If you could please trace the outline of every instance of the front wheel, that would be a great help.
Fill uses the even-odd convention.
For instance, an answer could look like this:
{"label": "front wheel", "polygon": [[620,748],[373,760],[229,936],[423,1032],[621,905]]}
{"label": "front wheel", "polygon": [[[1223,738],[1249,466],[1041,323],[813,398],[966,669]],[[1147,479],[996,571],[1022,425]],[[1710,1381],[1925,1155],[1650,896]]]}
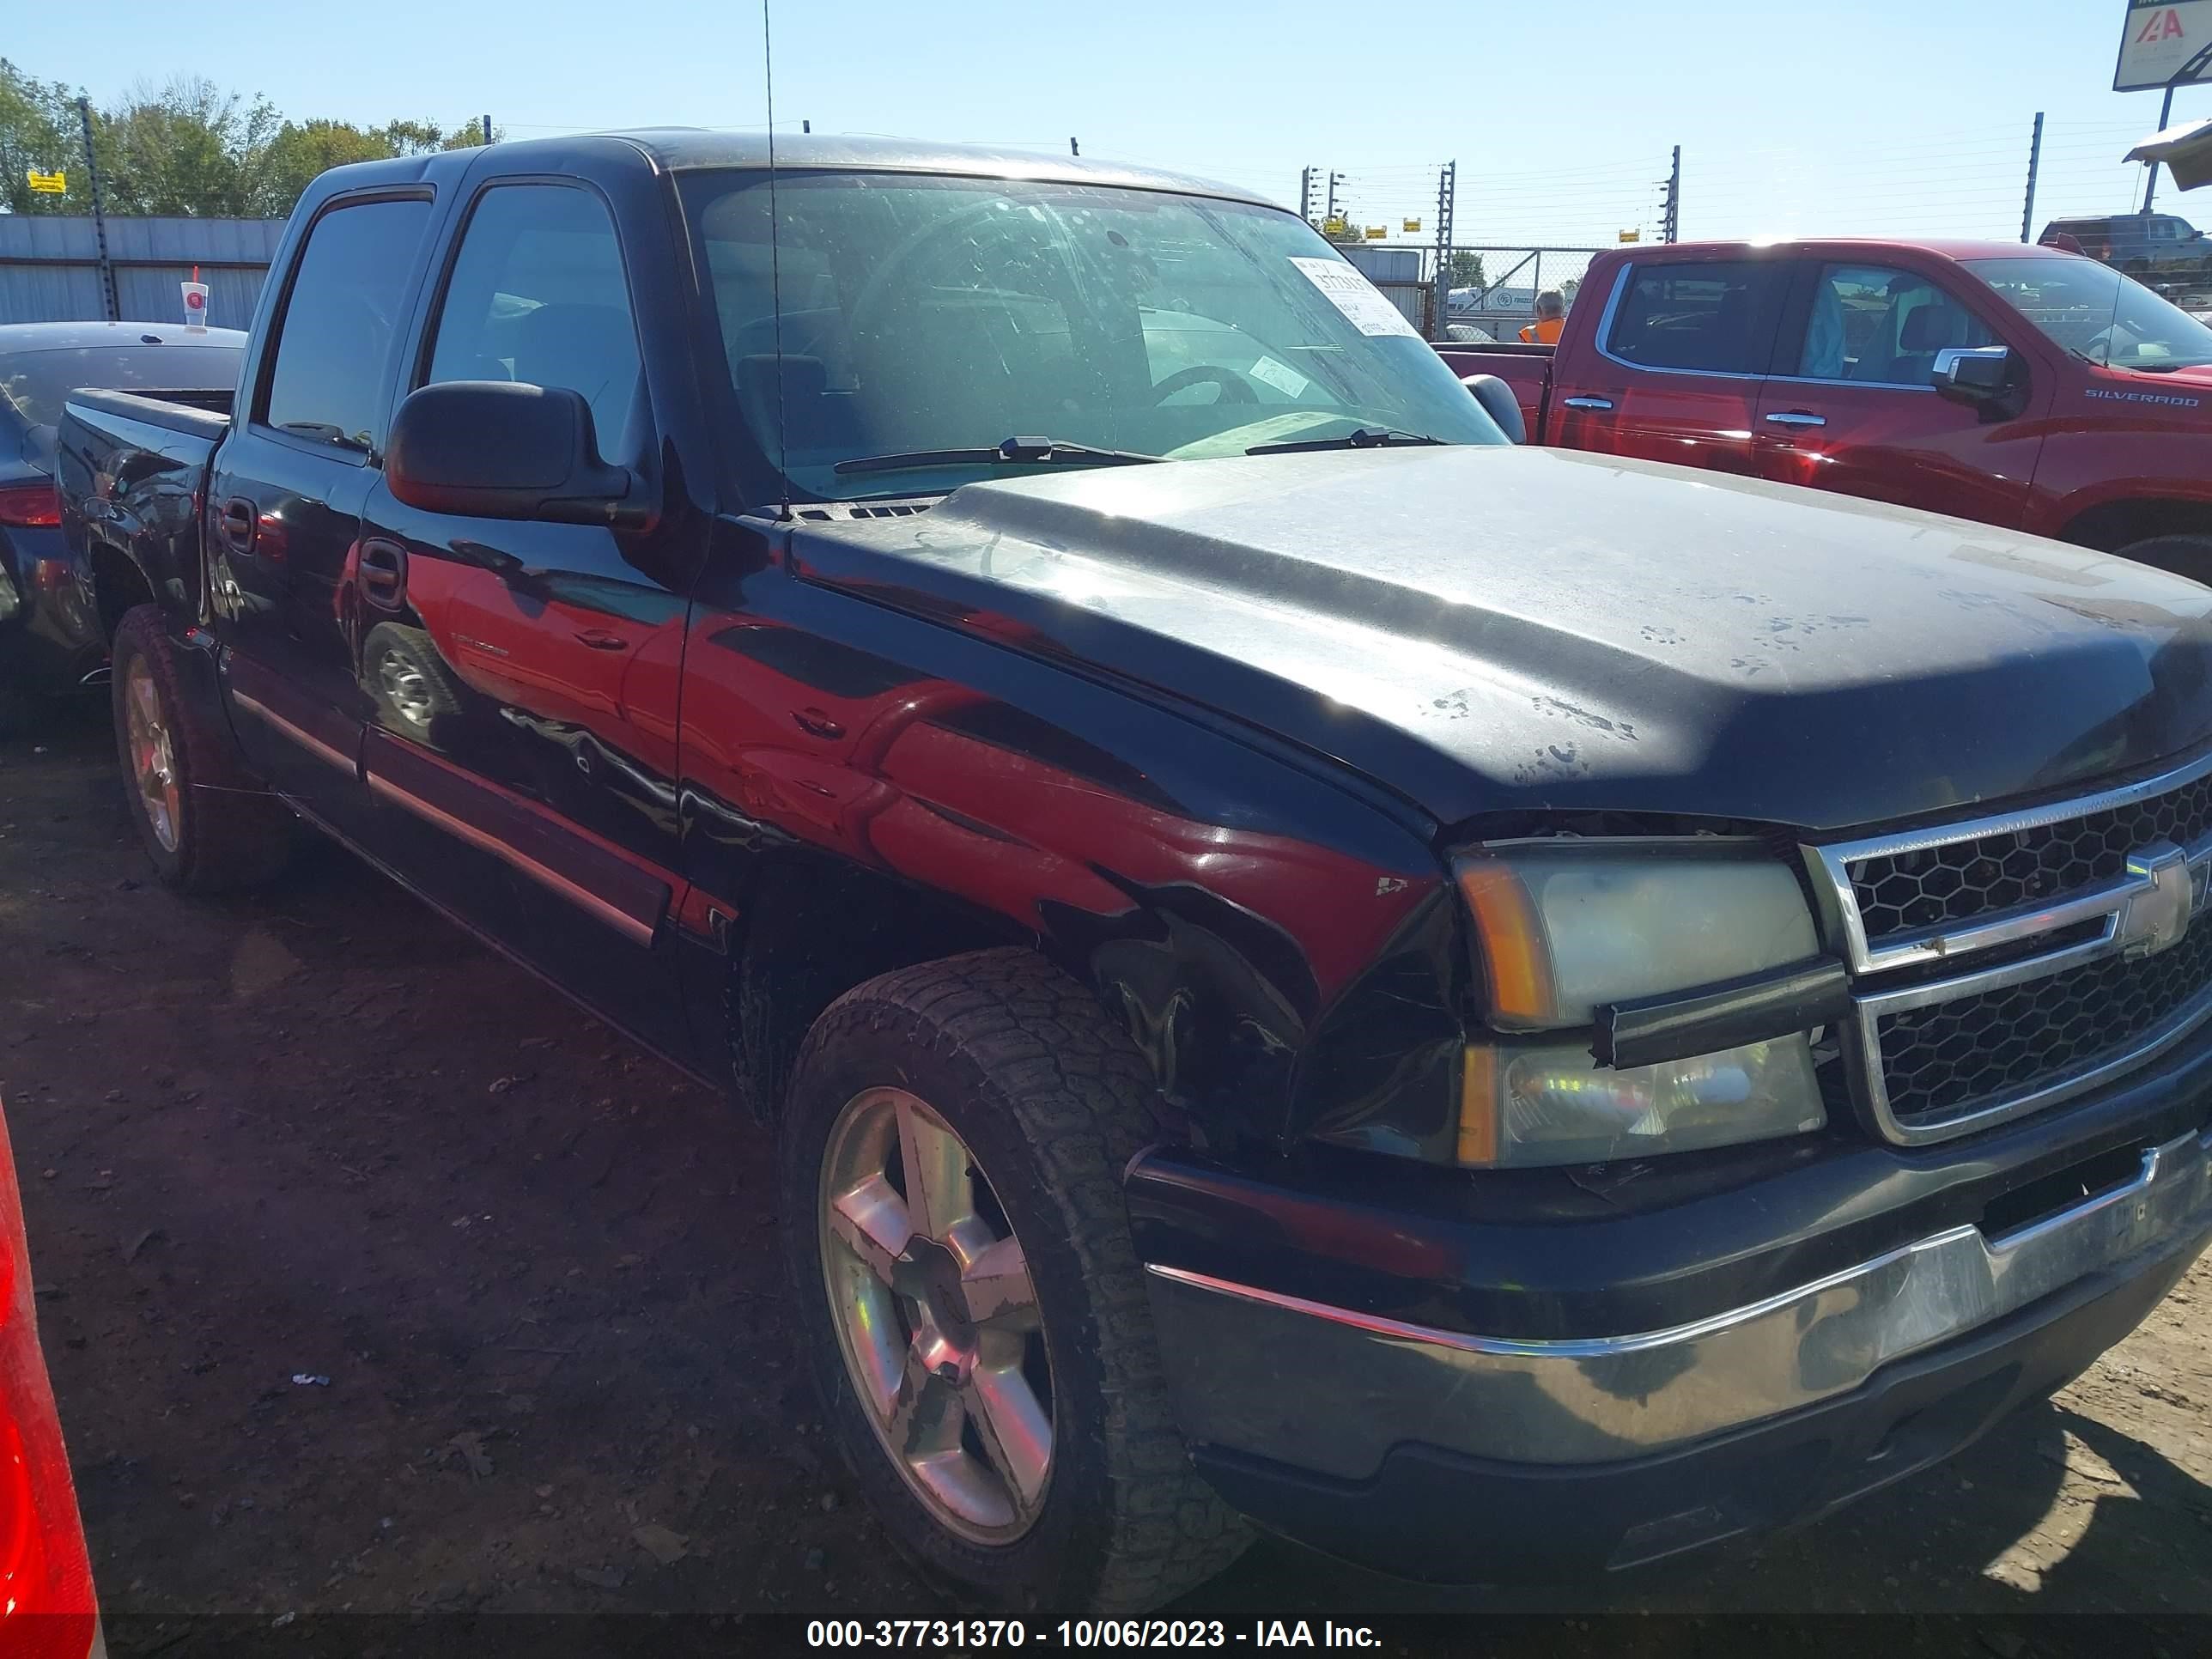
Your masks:
{"label": "front wheel", "polygon": [[955,1596],[1024,1611],[1129,1613],[1156,1606],[1225,1567],[1247,1542],[1248,1532],[1193,1470],[1176,1431],[1119,1181],[1127,1161],[1158,1134],[1149,1069],[1083,988],[1026,951],[1000,949],[898,971],[848,992],[817,1022],[799,1058],[783,1126],[781,1158],[783,1231],[825,1408],[842,1450],[895,1543]]}

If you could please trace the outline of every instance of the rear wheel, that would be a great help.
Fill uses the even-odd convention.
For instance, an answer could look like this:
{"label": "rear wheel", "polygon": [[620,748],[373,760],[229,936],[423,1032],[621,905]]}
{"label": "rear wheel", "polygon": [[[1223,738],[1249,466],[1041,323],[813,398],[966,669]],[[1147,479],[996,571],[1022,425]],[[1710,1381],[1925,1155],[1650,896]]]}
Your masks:
{"label": "rear wheel", "polygon": [[2212,585],[2212,535],[2179,533],[2150,538],[2116,549],[2120,556]]}
{"label": "rear wheel", "polygon": [[294,820],[248,770],[212,698],[193,693],[158,609],[149,605],[127,612],[115,635],[111,696],[116,737],[132,816],[143,845],[163,883],[187,892],[209,892],[252,885],[276,875],[290,849]]}
{"label": "rear wheel", "polygon": [[1158,1134],[1150,1071],[1083,988],[1024,951],[996,949],[900,971],[864,984],[834,1003],[811,1031],[793,1077],[781,1148],[783,1229],[828,1418],[856,1478],[898,1547],[956,1596],[1013,1608],[1133,1613],[1158,1604],[1228,1565],[1249,1534],[1192,1468],[1176,1430],[1119,1180],[1127,1161]]}

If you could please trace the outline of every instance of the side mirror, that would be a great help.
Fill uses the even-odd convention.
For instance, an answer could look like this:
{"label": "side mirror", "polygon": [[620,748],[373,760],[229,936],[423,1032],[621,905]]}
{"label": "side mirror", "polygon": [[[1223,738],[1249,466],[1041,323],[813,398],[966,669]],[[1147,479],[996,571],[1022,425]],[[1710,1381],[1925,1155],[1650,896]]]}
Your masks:
{"label": "side mirror", "polygon": [[608,465],[599,455],[590,406],[572,389],[495,381],[456,381],[422,386],[405,398],[394,419],[385,450],[386,485],[398,501],[429,512],[490,518],[642,526],[651,515],[631,500],[634,481],[627,469]]}
{"label": "side mirror", "polygon": [[1513,389],[1499,377],[1484,373],[1461,376],[1462,383],[1514,445],[1526,444],[1527,435],[1524,418]]}
{"label": "side mirror", "polygon": [[1971,349],[1947,348],[1936,351],[1931,369],[1935,389],[1945,398],[1983,410],[1986,418],[2010,418],[2023,404],[2024,385],[2015,371],[2015,359],[2008,347],[1993,346]]}

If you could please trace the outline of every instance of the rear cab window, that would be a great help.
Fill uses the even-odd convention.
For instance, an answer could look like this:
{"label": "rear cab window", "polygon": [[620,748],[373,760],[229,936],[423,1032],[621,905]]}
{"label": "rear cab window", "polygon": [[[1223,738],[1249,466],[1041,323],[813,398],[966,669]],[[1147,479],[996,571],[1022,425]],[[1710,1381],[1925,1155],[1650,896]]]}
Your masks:
{"label": "rear cab window", "polygon": [[425,197],[341,201],[322,212],[311,228],[292,277],[255,419],[262,425],[337,452],[365,457],[381,441],[387,394],[386,359],[394,332],[401,321],[420,245],[431,221],[432,203]]}
{"label": "rear cab window", "polygon": [[1731,260],[1668,263],[1632,267],[1623,280],[1603,340],[1605,354],[1631,367],[1681,372],[1760,376],[1767,372],[1790,267],[1777,260]]}

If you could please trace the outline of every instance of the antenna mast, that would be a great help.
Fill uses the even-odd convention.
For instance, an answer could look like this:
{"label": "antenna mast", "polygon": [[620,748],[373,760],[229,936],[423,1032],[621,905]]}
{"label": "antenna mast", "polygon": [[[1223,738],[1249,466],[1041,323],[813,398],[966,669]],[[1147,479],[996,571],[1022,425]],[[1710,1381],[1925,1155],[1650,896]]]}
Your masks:
{"label": "antenna mast", "polygon": [[769,0],[762,0],[764,72],[766,91],[773,322],[776,386],[777,466],[781,498],[777,516],[781,522],[792,519],[791,494],[787,469],[787,445],[785,404],[786,375],[781,326],[779,240],[780,231],[774,109],[772,41]]}

